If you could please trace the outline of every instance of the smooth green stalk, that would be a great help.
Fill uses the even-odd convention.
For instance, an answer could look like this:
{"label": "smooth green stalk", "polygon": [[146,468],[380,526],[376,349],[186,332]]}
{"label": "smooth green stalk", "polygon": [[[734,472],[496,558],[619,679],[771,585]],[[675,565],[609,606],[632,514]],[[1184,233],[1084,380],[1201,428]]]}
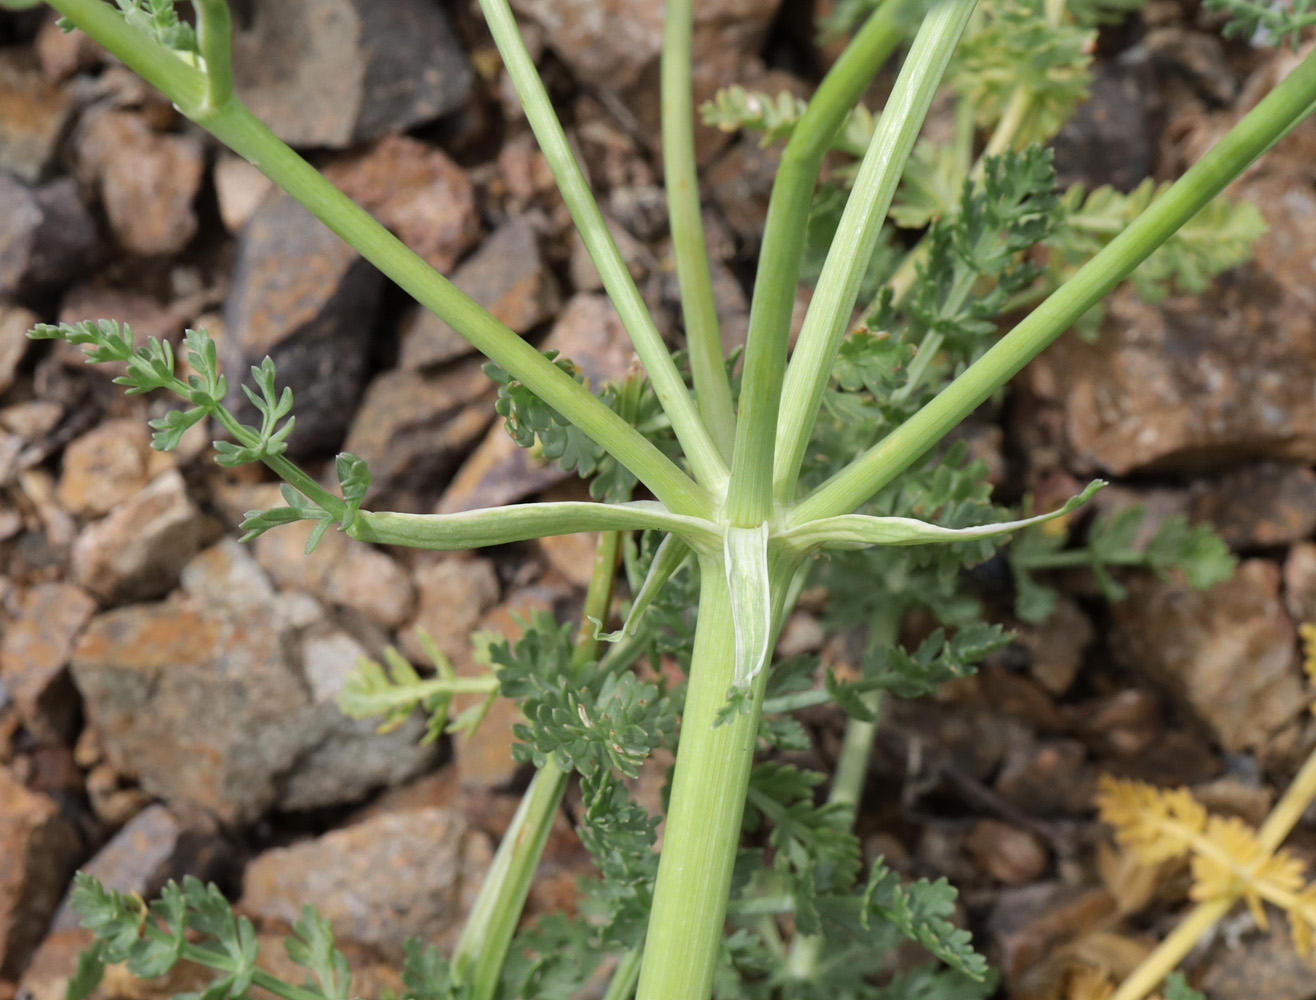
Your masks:
{"label": "smooth green stalk", "polygon": [[656,530],[674,533],[704,548],[720,548],[721,540],[712,524],[701,519],[672,514],[656,503],[647,500],[615,504],[569,501],[520,504],[441,515],[360,511],[348,533],[360,541],[445,551],[459,550],[587,531],[612,530]]}
{"label": "smooth green stalk", "polygon": [[[518,925],[556,813],[561,804],[569,775],[550,760],[536,771],[497,850],[495,857],[462,931],[451,961],[457,981],[469,985],[469,1000],[489,1000],[494,996],[510,944]],[[611,605],[620,548],[620,533],[604,532],[598,540],[591,577],[582,610],[580,630],[572,653],[572,668],[578,671],[597,655],[598,645],[590,620],[605,621]]]}
{"label": "smooth green stalk", "polygon": [[233,77],[231,53],[232,35],[231,16],[227,0],[193,0],[197,15],[197,34],[200,52],[205,64],[206,86],[205,104],[208,110],[218,109],[228,102],[233,94]]}
{"label": "smooth green stalk", "polygon": [[691,63],[691,39],[693,28],[693,0],[667,0],[664,18],[664,34],[661,65],[661,116],[663,164],[672,244],[680,290],[686,340],[698,410],[725,462],[730,462],[735,434],[735,414],[719,331],[703,229],[695,153]]}
{"label": "smooth green stalk", "polygon": [[[716,717],[734,680],[736,648],[730,593],[723,567],[717,558],[702,557],[700,597],[691,670],[661,854],[637,994],[638,1000],[707,1000],[722,939],[732,872],[739,844],[746,793],[757,740],[758,718],[768,672],[762,671],[749,682],[751,710],[715,727]],[[775,627],[780,625],[783,599],[801,562],[792,552],[774,549],[769,567]]]}
{"label": "smooth green stalk", "polygon": [[800,467],[832,369],[885,217],[937,89],[976,4],[976,0],[944,0],[927,15],[915,39],[865,155],[827,257],[785,378],[776,430],[774,495],[780,504],[794,501]]}
{"label": "smooth green stalk", "polygon": [[488,1000],[494,995],[509,946],[518,924],[551,828],[553,818],[560,806],[569,775],[550,760],[536,771],[499,845],[476,900],[465,922],[451,961],[454,979],[470,987],[471,1000]]}
{"label": "smooth green stalk", "polygon": [[642,957],[642,950],[635,948],[625,953],[618,962],[602,1000],[629,1000],[634,994],[639,977]]}
{"label": "smooth green stalk", "polygon": [[1316,54],[1311,54],[1133,223],[941,393],[886,438],[803,499],[790,514],[794,523],[851,511],[904,472],[981,403],[1069,327],[1219,193],[1296,122],[1316,100]]}
{"label": "smooth green stalk", "polygon": [[51,5],[137,73],[161,89],[182,111],[263,172],[396,283],[614,455],[669,507],[683,513],[707,515],[712,506],[707,493],[631,426],[442,276],[330,183],[285,144],[233,96],[218,110],[206,106],[206,77],[170,51],[127,24],[100,0],[52,0]]}
{"label": "smooth green stalk", "polygon": [[771,193],[752,298],[728,504],[728,514],[733,524],[750,528],[768,518],[772,507],[772,469],[765,456],[772,455],[787,354],[789,333],[807,225],[819,168],[832,140],[865,89],[902,39],[907,9],[906,0],[886,0],[859,31],[824,78],[793,131],[783,152]]}
{"label": "smooth green stalk", "polygon": [[526,115],[578,231],[630,338],[698,481],[713,493],[723,492],[728,468],[680,375],[611,236],[522,39],[507,0],[480,0],[480,6]]}
{"label": "smooth green stalk", "polygon": [[[835,767],[828,802],[850,807],[851,827],[867,779],[878,723],[851,717],[847,719],[842,748]],[[820,935],[799,935],[792,941],[787,965],[793,977],[802,982],[812,981],[826,948],[826,939]],[[897,642],[902,608],[894,602],[885,607],[882,614],[870,624],[868,648],[893,645]],[[860,699],[868,710],[876,716],[881,707],[882,691],[874,690],[860,694]]]}

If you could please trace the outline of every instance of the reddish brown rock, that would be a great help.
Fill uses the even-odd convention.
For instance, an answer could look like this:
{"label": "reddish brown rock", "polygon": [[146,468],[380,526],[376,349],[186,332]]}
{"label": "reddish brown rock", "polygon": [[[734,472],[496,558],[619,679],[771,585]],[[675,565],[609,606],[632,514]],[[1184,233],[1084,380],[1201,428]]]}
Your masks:
{"label": "reddish brown rock", "polygon": [[81,848],[78,836],[51,799],[28,790],[6,768],[0,767],[0,976],[16,976],[40,940],[80,856]]}
{"label": "reddish brown rock", "polygon": [[[453,283],[514,332],[525,333],[552,315],[559,306],[560,294],[556,280],[544,264],[534,230],[524,219],[513,218],[497,230],[453,274]],[[449,326],[428,310],[418,309],[404,324],[401,331],[400,363],[405,367],[423,368],[439,364],[473,352],[474,348]]]}
{"label": "reddish brown rock", "polygon": [[425,0],[393,0],[386,8],[367,0],[286,0],[277,4],[256,6],[252,22],[234,38],[235,84],[245,103],[285,141],[295,146],[340,148],[434,120],[462,106],[474,81],[470,66],[442,8]]}
{"label": "reddish brown rock", "polygon": [[57,497],[62,506],[71,513],[84,517],[98,517],[107,514],[115,507],[128,501],[148,484],[151,472],[150,432],[143,419],[131,417],[104,422],[71,442],[63,451]]}
{"label": "reddish brown rock", "polygon": [[1022,885],[1036,881],[1047,869],[1048,855],[1045,845],[1036,834],[999,821],[984,819],[975,824],[966,845],[979,866],[993,878],[1008,885]]}
{"label": "reddish brown rock", "polygon": [[19,592],[17,617],[9,623],[0,642],[0,676],[27,729],[39,739],[54,742],[70,735],[77,708],[76,700],[64,674],[76,639],[96,609],[96,603],[84,590],[67,584],[47,583]]}
{"label": "reddish brown rock", "polygon": [[[140,811],[83,866],[82,870],[98,879],[107,888],[152,899],[169,879],[179,880],[189,874],[209,881],[229,858],[230,850],[209,824],[187,825],[162,805],[154,804]],[[52,924],[53,931],[78,927],[79,919],[66,897]]]}
{"label": "reddish brown rock", "polygon": [[256,540],[254,551],[255,559],[278,585],[312,594],[324,602],[350,608],[381,625],[398,626],[411,615],[415,600],[414,589],[406,573],[384,550],[350,539],[344,534],[331,528],[311,555],[305,555],[305,546],[311,530],[311,522],[300,522],[265,533]]}
{"label": "reddish brown rock", "polygon": [[1283,578],[1285,593],[1285,607],[1294,620],[1300,623],[1316,622],[1316,544],[1301,541],[1290,549],[1283,567]]}
{"label": "reddish brown rock", "polygon": [[[93,939],[91,931],[79,929],[55,930],[44,939],[23,974],[19,984],[24,996],[36,1000],[65,1000],[69,981],[77,971],[79,955],[91,946]],[[92,995],[93,1000],[167,1000],[175,996],[200,992],[215,979],[215,971],[183,960],[165,976],[148,980],[139,979],[129,974],[123,964],[107,967],[100,986]]]}
{"label": "reddish brown rock", "polygon": [[382,373],[370,383],[345,441],[344,449],[366,460],[373,477],[370,501],[387,496],[392,507],[415,510],[418,503],[432,504],[450,475],[495,418],[493,407],[494,385],[481,370],[481,361],[472,359],[432,375],[400,368]]}
{"label": "reddish brown rock", "polygon": [[173,587],[184,564],[201,547],[203,528],[200,512],[190,498],[179,472],[169,471],[160,476],[145,489],[114,509],[107,517],[86,527],[75,541],[72,554],[73,574],[79,583],[104,601],[119,602],[159,596]]}
{"label": "reddish brown rock", "polygon": [[199,225],[193,206],[204,173],[204,155],[200,139],[190,134],[170,134],[154,131],[141,115],[126,111],[106,111],[81,126],[78,144],[78,170],[84,181],[96,187],[117,240],[127,250],[142,257],[176,253],[190,242]]}
{"label": "reddish brown rock", "polygon": [[0,396],[11,387],[31,342],[25,335],[38,321],[36,314],[18,306],[0,300]]}
{"label": "reddish brown rock", "polygon": [[288,441],[290,454],[297,456],[338,447],[360,393],[365,375],[371,325],[383,279],[380,273],[289,196],[276,189],[262,202],[239,238],[234,280],[225,304],[226,339],[221,345],[224,369],[230,374],[230,404],[244,423],[259,423],[259,415],[238,388],[239,378],[268,354],[277,366],[279,384],[289,386],[294,393],[297,424]]}
{"label": "reddish brown rock", "polygon": [[491,853],[484,836],[470,830],[461,814],[431,807],[415,810],[379,815],[314,839],[263,853],[249,864],[244,875],[241,909],[257,918],[290,923],[299,918],[302,905],[312,905],[333,924],[336,935],[346,940],[372,945],[391,958],[400,958],[405,938],[416,937],[445,949],[454,939],[466,910],[465,896],[477,887]]}
{"label": "reddish brown rock", "polygon": [[561,482],[571,474],[563,472],[556,462],[545,460],[516,445],[506,431],[502,420],[497,420],[479,444],[457,471],[442,496],[435,512],[443,513],[497,506],[518,502],[554,484]]}
{"label": "reddish brown rock", "polygon": [[331,164],[325,172],[329,179],[397,235],[407,245],[440,272],[447,273],[478,239],[480,228],[473,184],[464,170],[440,150],[405,136],[389,136],[375,145]]}
{"label": "reddish brown rock", "polygon": [[0,56],[0,169],[30,184],[41,180],[50,164],[67,125],[72,107],[70,96],[46,80],[28,51],[8,47]]}
{"label": "reddish brown rock", "polygon": [[1253,463],[1230,470],[1216,481],[1199,484],[1194,490],[1192,520],[1210,523],[1233,549],[1250,549],[1290,544],[1308,536],[1316,529],[1316,474],[1304,466],[1276,463]]}
{"label": "reddish brown rock", "polygon": [[1294,624],[1279,601],[1279,569],[1268,561],[1250,560],[1241,564],[1232,579],[1204,592],[1194,591],[1178,578],[1164,581],[1145,576],[1131,581],[1129,599],[1112,606],[1118,641],[1126,663],[1157,681],[1195,712],[1226,750],[1237,751],[1260,746],[1281,727],[1305,711],[1307,696],[1300,678]]}
{"label": "reddish brown rock", "polygon": [[1242,457],[1316,461],[1316,334],[1310,319],[1316,304],[1316,123],[1305,122],[1237,186],[1233,196],[1251,200],[1260,207],[1270,231],[1255,244],[1255,262],[1217,280],[1203,297],[1175,297],[1156,307],[1143,304],[1127,289],[1113,295],[1101,337],[1093,343],[1064,337],[1027,368],[1023,378],[1034,393],[1060,410],[1073,464],[1123,475],[1136,471],[1217,467]]}
{"label": "reddish brown rock", "polygon": [[423,629],[433,638],[440,651],[458,664],[467,661],[470,655],[472,634],[477,630],[482,618],[496,603],[501,592],[493,563],[486,559],[459,554],[443,553],[434,561],[417,569],[414,576],[418,597],[415,617],[400,632],[400,646],[404,652],[418,662],[426,662],[426,657],[416,635],[416,629]]}

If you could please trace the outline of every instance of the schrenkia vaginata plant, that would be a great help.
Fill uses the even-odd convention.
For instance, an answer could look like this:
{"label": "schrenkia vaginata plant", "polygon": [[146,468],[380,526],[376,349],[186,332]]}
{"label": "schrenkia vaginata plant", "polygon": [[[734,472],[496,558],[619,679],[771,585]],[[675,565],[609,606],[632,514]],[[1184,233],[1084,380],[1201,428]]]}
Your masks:
{"label": "schrenkia vaginata plant", "polygon": [[[983,997],[993,989],[986,963],[951,921],[956,893],[943,881],[904,884],[880,859],[865,873],[853,824],[883,692],[913,697],[966,672],[1008,637],[985,623],[959,568],[986,558],[1004,533],[1027,530],[1012,559],[1024,617],[1044,617],[1052,597],[1031,573],[1060,565],[1091,565],[1112,595],[1109,565],[1180,566],[1200,585],[1227,574],[1230,557],[1210,533],[1170,520],[1147,546],[1134,544],[1139,515],[1117,515],[1093,527],[1084,548],[1068,548],[1062,519],[1102,484],[1094,483],[1058,510],[1021,518],[991,505],[981,465],[941,441],[969,414],[1128,276],[1148,295],[1201,287],[1208,276],[1243,259],[1260,226],[1255,211],[1215,201],[1221,190],[1316,106],[1316,54],[1306,58],[1177,182],[1162,189],[1057,193],[1049,154],[1041,148],[1083,95],[1094,25],[1133,8],[1119,0],[850,0],[836,5],[833,30],[854,34],[808,103],[730,90],[704,111],[707,120],[786,140],[768,209],[744,353],[737,368],[723,355],[713,304],[696,181],[690,73],[693,0],[667,0],[661,73],[663,163],[685,330],[683,363],[665,345],[619,255],[504,0],[480,0],[490,31],[568,208],[644,367],[618,386],[589,387],[569,360],[541,354],[433,270],[273,135],[233,94],[229,11],[224,0],[194,0],[195,28],[163,0],[48,0],[52,7],[164,93],[188,117],[252,163],[488,357],[510,434],[591,479],[595,502],[538,503],[440,516],[362,510],[370,473],[353,455],[338,456],[336,493],[285,456],[293,401],[267,358],[242,389],[262,414],[259,427],[236,420],[209,335],[189,329],[178,360],[166,341],[135,345],[128,330],[108,320],[36,328],[32,335],[86,345],[89,361],[122,363],[128,392],[168,389],[185,403],[152,423],[161,449],[207,418],[220,428],[219,463],[262,462],[283,480],[286,506],[247,515],[247,537],[299,520],[315,522],[309,548],[333,525],[359,541],[451,551],[579,531],[600,532],[595,569],[578,626],[535,617],[517,642],[490,641],[487,676],[457,678],[438,652],[426,676],[397,654],[361,668],[343,698],[348,710],[394,720],[420,706],[431,715],[431,735],[474,725],[497,694],[520,700],[524,716],[513,753],[536,769],[451,957],[416,945],[403,972],[408,996],[437,1000],[568,996],[606,971],[608,999]],[[205,998],[240,997],[255,985],[291,1000],[350,996],[347,967],[324,920],[306,911],[287,947],[312,976],[299,986],[256,968],[254,930],[212,889],[189,880],[148,907],[80,875],[75,904],[98,936],[70,990],[85,997],[108,961],[151,976],[186,958],[219,971]],[[517,933],[532,876],[571,773],[581,777],[580,834],[603,878],[585,889],[579,918],[548,917]],[[831,618],[867,630],[858,669],[814,687],[816,659],[771,660],[778,629],[810,577],[832,591]],[[816,796],[823,776],[754,755],[760,747],[803,748],[808,738],[793,712],[835,700],[851,718],[828,797]],[[625,782],[658,747],[676,745],[661,853],[654,850],[659,819],[633,800]],[[1291,35],[1311,18],[1304,5],[1284,11],[1224,0],[1246,32]],[[917,139],[943,82],[955,90],[954,137],[938,146]],[[897,77],[880,115],[856,107],[875,74],[908,41]],[[926,607],[944,625],[910,652],[898,644],[902,615]],[[940,960],[890,978],[890,950],[908,937]],[[802,275],[816,284],[802,330],[788,349],[794,291]],[[616,576],[624,572],[632,596],[619,631],[606,635]],[[688,679],[673,687],[642,667],[658,655],[675,659]],[[818,180],[832,150],[853,161]],[[1001,336],[998,321],[1031,306],[1028,316]],[[883,223],[923,233],[900,242]],[[454,696],[476,703],[448,720]]]}

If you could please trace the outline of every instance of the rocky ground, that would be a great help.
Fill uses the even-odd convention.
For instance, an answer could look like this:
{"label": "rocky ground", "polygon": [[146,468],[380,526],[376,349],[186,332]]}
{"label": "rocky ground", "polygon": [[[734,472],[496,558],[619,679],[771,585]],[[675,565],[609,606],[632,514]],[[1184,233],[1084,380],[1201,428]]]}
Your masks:
{"label": "rocky ground", "polygon": [[[339,715],[333,699],[357,658],[393,642],[417,657],[413,627],[424,625],[460,669],[470,669],[469,632],[515,629],[514,615],[578,602],[590,541],[572,537],[471,556],[366,549],[331,533],[311,560],[295,528],[240,546],[233,525],[276,494],[259,472],[218,470],[199,432],[168,456],[149,451],[145,421],[166,403],[124,396],[75,352],[22,338],[33,322],[108,316],[175,342],[185,325],[204,325],[220,342],[230,371],[272,353],[297,394],[295,452],[315,467],[341,446],[367,459],[375,476],[371,506],[446,511],[544,496],[579,497],[581,486],[519,452],[496,424],[480,362],[447,325],[422,312],[245,163],[223,151],[93,45],[33,12],[0,20],[0,996],[56,1000],[86,938],[62,900],[76,867],[144,895],[186,872],[217,880],[273,944],[306,901],[330,918],[358,968],[358,996],[399,985],[393,966],[408,935],[450,944],[524,779],[507,754],[513,712],[501,704],[474,737],[422,748],[419,721],[382,736]],[[1064,340],[1020,378],[998,424],[982,435],[1005,491],[1059,490],[1096,472],[1120,479],[1101,502],[1139,501],[1213,522],[1243,560],[1235,579],[1203,594],[1149,575],[1129,574],[1130,599],[1110,606],[1075,576],[1050,625],[1022,630],[1016,647],[936,700],[897,706],[884,726],[862,826],[868,845],[912,875],[948,875],[964,890],[965,914],[1018,1000],[1053,998],[1057,955],[1079,949],[1120,962],[1168,927],[1181,899],[1158,898],[1102,853],[1090,797],[1100,771],[1193,787],[1214,809],[1259,820],[1314,741],[1294,630],[1316,614],[1316,123],[1308,122],[1234,189],[1260,206],[1271,228],[1251,264],[1223,276],[1207,295],[1149,306],[1120,291],[1096,343]],[[284,0],[249,6],[238,48],[239,87],[259,115],[409,244],[514,329],[581,362],[594,381],[621,374],[631,361],[624,335],[571,228],[489,41],[467,5],[418,0]],[[522,20],[633,274],[664,329],[673,330],[678,306],[655,149],[659,4],[594,5],[583,0],[518,0]],[[1221,43],[1191,5],[1154,0],[1138,19],[1104,35],[1093,102],[1056,144],[1064,179],[1130,186],[1148,172],[1172,177],[1262,94],[1286,62]],[[725,82],[805,91],[829,55],[810,46],[807,2],[708,0],[699,4],[695,54],[702,96]],[[747,288],[775,158],[754,141],[705,130],[699,136],[718,309],[729,340],[744,335]],[[1316,976],[1292,956],[1283,927],[1265,933],[1236,920],[1193,960],[1211,1000],[1310,1000]],[[563,816],[530,901],[533,911],[569,906],[585,861]],[[146,988],[111,975],[105,996],[153,997],[192,987],[188,973]],[[821,646],[814,612],[799,611],[786,633],[795,651]],[[839,713],[814,720],[825,757],[841,728]],[[1291,840],[1300,857],[1316,854],[1316,830],[1305,824]]]}

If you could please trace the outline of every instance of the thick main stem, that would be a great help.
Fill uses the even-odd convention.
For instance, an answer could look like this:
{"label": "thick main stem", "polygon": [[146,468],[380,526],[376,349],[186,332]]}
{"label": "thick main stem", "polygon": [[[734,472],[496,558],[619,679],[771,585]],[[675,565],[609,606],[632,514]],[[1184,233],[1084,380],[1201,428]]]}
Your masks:
{"label": "thick main stem", "polygon": [[[760,709],[769,671],[765,669],[750,681],[750,711],[715,727],[716,716],[724,704],[735,675],[735,640],[730,593],[723,566],[717,558],[703,557],[700,566],[700,599],[691,671],[661,855],[636,1000],[707,1000],[723,932],[732,874],[739,845],[745,800],[756,744]],[[800,561],[791,553],[774,553],[769,560],[774,630],[780,623],[784,600]]]}

